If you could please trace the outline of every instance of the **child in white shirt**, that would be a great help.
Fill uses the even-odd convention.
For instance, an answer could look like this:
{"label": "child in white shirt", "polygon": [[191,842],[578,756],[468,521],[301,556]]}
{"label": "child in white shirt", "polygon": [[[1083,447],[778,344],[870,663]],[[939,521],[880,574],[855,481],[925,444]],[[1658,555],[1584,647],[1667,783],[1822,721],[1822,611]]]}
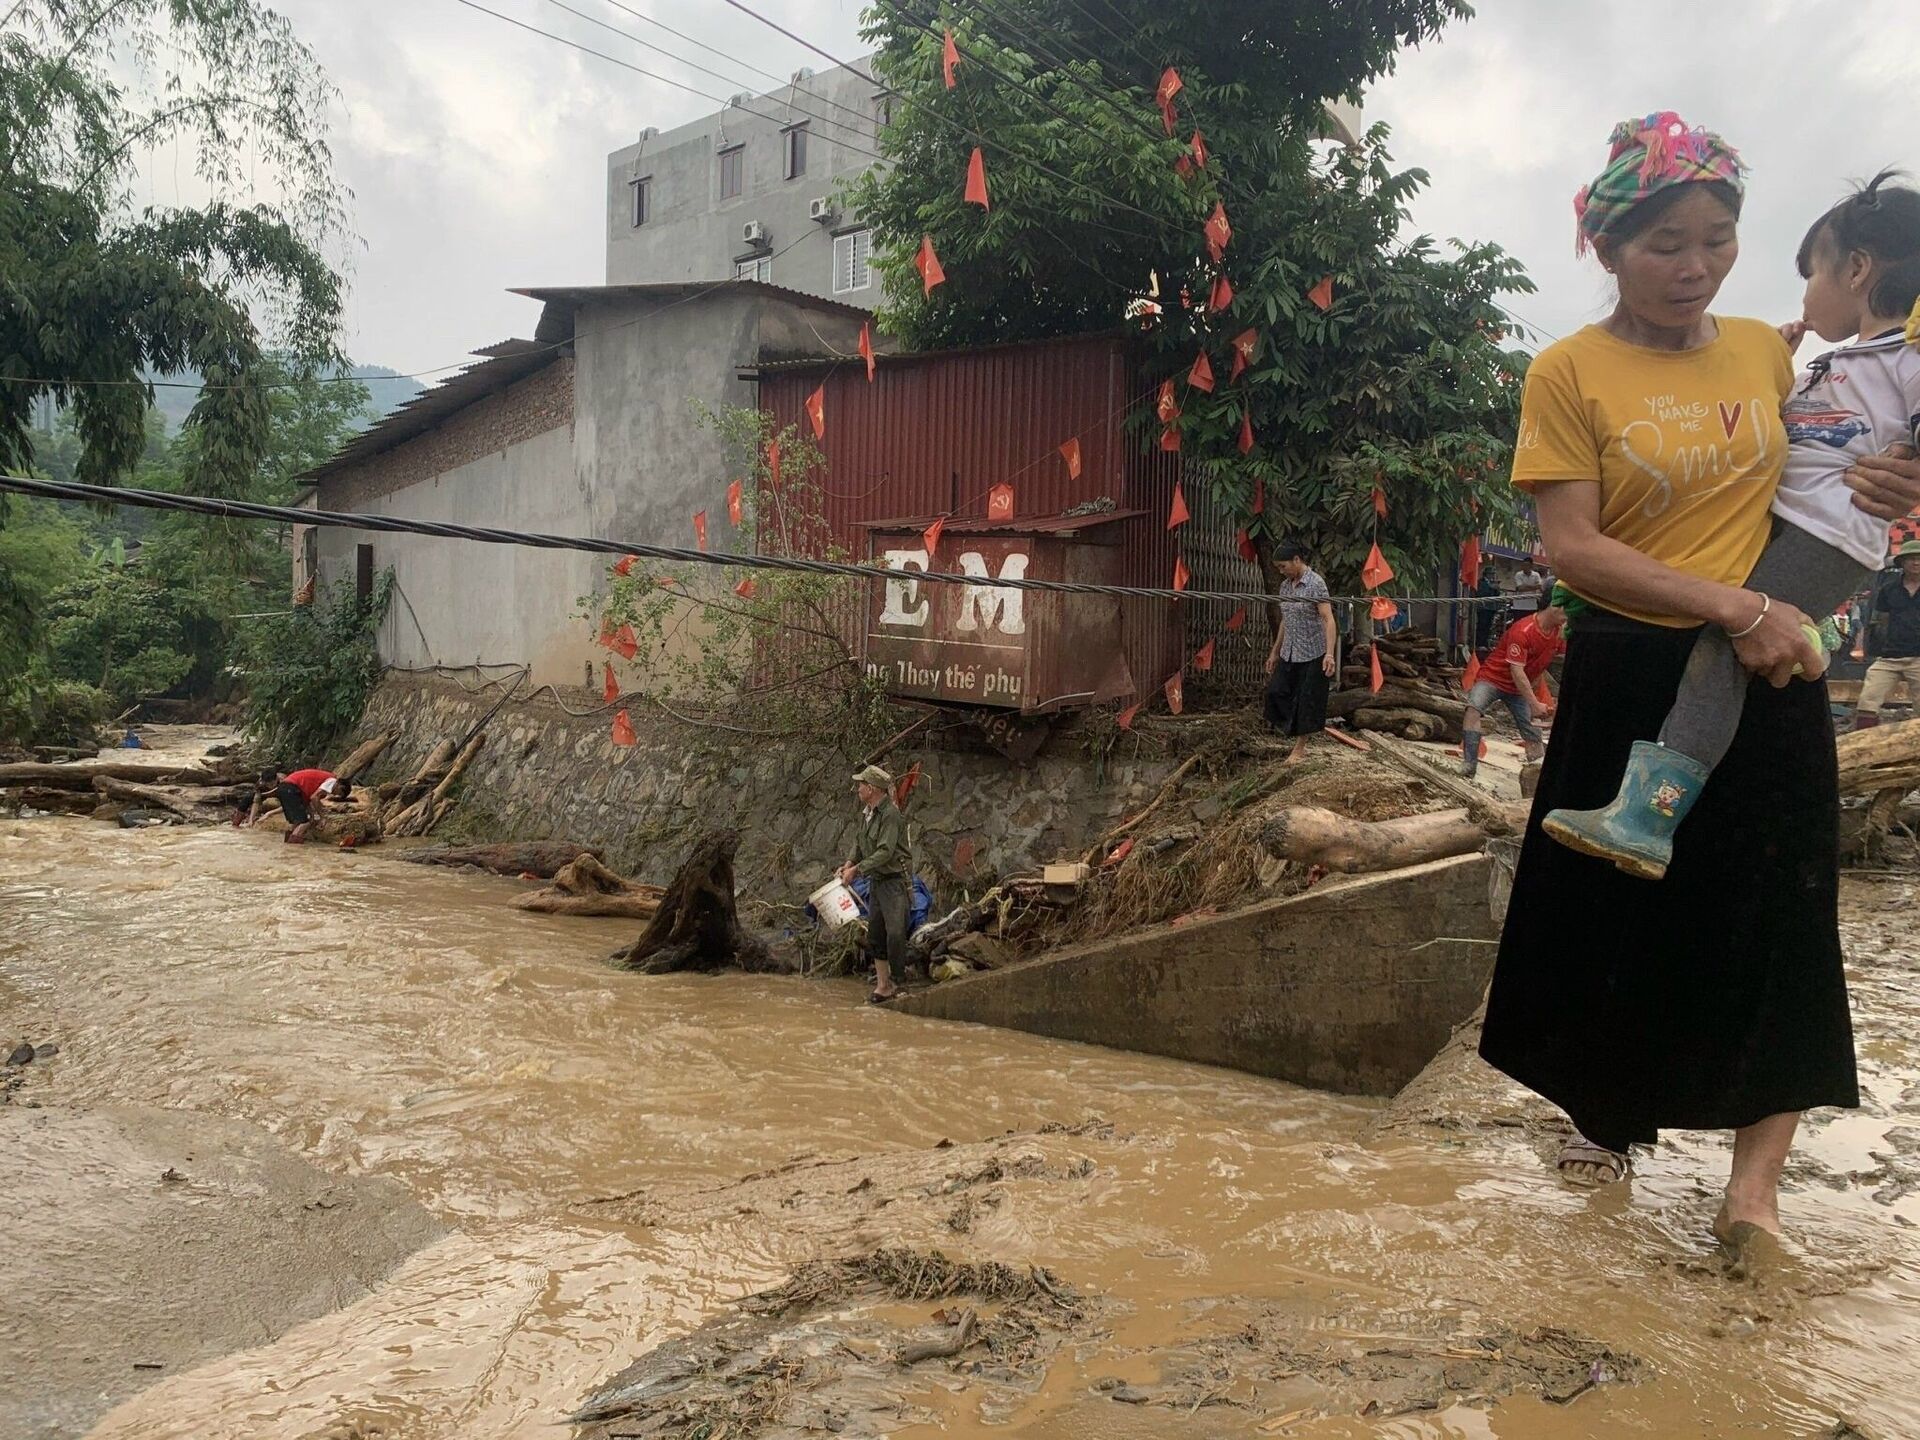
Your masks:
{"label": "child in white shirt", "polygon": [[[1774,597],[1814,616],[1828,616],[1886,562],[1886,524],[1856,506],[1844,478],[1858,456],[1889,452],[1913,456],[1920,439],[1920,191],[1891,183],[1893,172],[1886,172],[1830,210],[1806,233],[1796,262],[1806,284],[1802,323],[1782,328],[1788,344],[1797,344],[1807,328],[1841,347],[1814,360],[1782,409],[1790,450],[1772,510],[1780,523],[1747,583],[1770,606]],[[1602,810],[1552,810],[1542,824],[1552,838],[1643,878],[1661,879],[1671,858],[1674,833],[1735,738],[1749,681],[1726,632],[1709,626],[1697,641],[1658,742],[1636,742],[1618,797]]]}

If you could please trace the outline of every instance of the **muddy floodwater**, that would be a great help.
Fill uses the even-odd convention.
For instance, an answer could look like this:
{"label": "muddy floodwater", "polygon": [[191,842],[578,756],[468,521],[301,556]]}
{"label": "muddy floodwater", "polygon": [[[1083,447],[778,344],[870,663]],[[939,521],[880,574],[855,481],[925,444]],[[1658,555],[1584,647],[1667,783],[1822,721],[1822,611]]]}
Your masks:
{"label": "muddy floodwater", "polygon": [[82,820],[0,820],[0,1040],[55,1047],[7,1073],[0,1187],[0,1436],[332,1440],[569,1436],[560,1420],[628,1364],[816,1263],[892,1253],[1002,1263],[1059,1323],[1018,1330],[998,1379],[976,1379],[966,1356],[901,1368],[875,1335],[933,1324],[935,1300],[810,1300],[807,1363],[845,1372],[770,1434],[1103,1436],[1520,1437],[1920,1436],[1920,991],[1911,886],[1898,880],[1848,882],[1848,932],[1867,1109],[1813,1118],[1788,1176],[1789,1265],[1758,1278],[1729,1269],[1706,1238],[1728,1156],[1713,1137],[1676,1136],[1643,1162],[1630,1189],[1567,1189],[1540,1162],[1552,1139],[1518,1124],[1376,1136],[1380,1106],[1217,1070],[882,1012],[846,982],[624,975],[603,960],[632,923],[534,917],[506,908],[517,884],[218,830],[122,830]]}

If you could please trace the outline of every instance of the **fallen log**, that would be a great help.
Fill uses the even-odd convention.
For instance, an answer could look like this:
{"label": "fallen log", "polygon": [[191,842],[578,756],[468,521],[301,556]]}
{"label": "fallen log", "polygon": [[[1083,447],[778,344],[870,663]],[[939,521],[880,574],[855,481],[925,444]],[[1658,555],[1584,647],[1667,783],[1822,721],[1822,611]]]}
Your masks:
{"label": "fallen log", "polygon": [[532,875],[550,880],[565,866],[584,853],[598,860],[605,858],[602,851],[577,842],[542,840],[446,848],[414,852],[398,857],[413,863],[450,866],[469,866],[506,876]]}
{"label": "fallen log", "polygon": [[456,747],[452,740],[443,740],[430,750],[412,775],[382,802],[382,816],[390,827],[410,808],[432,791],[445,776],[446,771],[455,757]]}
{"label": "fallen log", "polygon": [[1464,721],[1466,706],[1463,698],[1449,695],[1427,686],[1400,680],[1389,680],[1377,693],[1363,685],[1334,691],[1328,698],[1328,714],[1347,719],[1360,708],[1419,709],[1445,718],[1456,731]]}
{"label": "fallen log", "polygon": [[636,883],[609,870],[591,854],[581,853],[555,873],[552,886],[514,899],[513,907],[535,913],[593,916],[616,916],[649,919],[657,913],[665,891],[660,887]]}
{"label": "fallen log", "polygon": [[[1432,741],[1449,739],[1446,717],[1425,710],[1410,708],[1387,709],[1363,707],[1353,711],[1352,722],[1364,731],[1383,731],[1407,740]],[[1462,732],[1455,726],[1452,738],[1458,738]]]}
{"label": "fallen log", "polygon": [[1510,834],[1525,827],[1530,805],[1513,806],[1499,800],[1464,777],[1435,765],[1404,741],[1380,732],[1362,732],[1380,753],[1426,785],[1460,802],[1489,835]]}
{"label": "fallen log", "polygon": [[[1912,719],[1856,731],[1840,738],[1837,744],[1840,794],[1880,793],[1892,789],[1910,790],[1920,786],[1920,719]],[[4,783],[5,767],[0,767],[0,783]]]}
{"label": "fallen log", "polygon": [[222,779],[217,772],[197,763],[157,764],[152,762],[104,761],[78,761],[69,763],[18,762],[0,765],[0,786],[37,785],[74,790],[90,790],[95,778],[103,776],[119,780],[154,783],[211,784]]}
{"label": "fallen log", "polygon": [[387,833],[396,836],[426,835],[451,809],[451,792],[484,743],[486,732],[478,732],[471,737],[433,790],[410,806],[386,827]]}
{"label": "fallen log", "polygon": [[650,975],[689,970],[714,970],[734,966],[755,972],[787,967],[792,961],[777,958],[764,942],[744,931],[739,922],[734,891],[734,860],[739,838],[736,830],[712,831],[702,838],[667,886],[651,921],[630,947],[614,956],[616,966]]}
{"label": "fallen log", "polygon": [[1406,867],[1480,850],[1488,838],[1485,828],[1465,810],[1449,810],[1372,822],[1358,820],[1316,807],[1296,806],[1279,811],[1260,831],[1260,843],[1274,856],[1340,873],[1367,873]]}
{"label": "fallen log", "polygon": [[71,814],[91,814],[99,802],[97,793],[92,790],[79,791],[43,786],[23,786],[0,791],[0,811],[15,811],[23,807],[35,810]]}
{"label": "fallen log", "polygon": [[229,821],[236,805],[251,799],[251,788],[243,785],[193,787],[150,785],[99,775],[93,780],[93,789],[108,799],[134,803],[150,808],[160,809],[196,824],[220,824]]}
{"label": "fallen log", "polygon": [[375,759],[399,738],[399,731],[387,731],[361,743],[333,768],[333,773],[343,779],[355,780],[369,768]]}

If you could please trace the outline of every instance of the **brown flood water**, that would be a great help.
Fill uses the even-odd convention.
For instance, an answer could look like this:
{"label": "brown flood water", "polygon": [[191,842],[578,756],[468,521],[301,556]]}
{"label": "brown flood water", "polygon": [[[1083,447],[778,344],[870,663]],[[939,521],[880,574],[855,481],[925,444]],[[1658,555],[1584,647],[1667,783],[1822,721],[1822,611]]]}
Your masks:
{"label": "brown flood water", "polygon": [[[754,978],[630,977],[602,963],[630,923],[537,918],[505,908],[517,886],[227,831],[122,831],[82,821],[0,821],[0,1033],[59,1041],[60,1054],[32,1065],[13,1101],[78,1113],[115,1105],[170,1107],[253,1124],[326,1172],[396,1181],[447,1228],[374,1287],[279,1333],[268,1322],[230,1354],[176,1368],[94,1420],[93,1436],[158,1438],[565,1437],[559,1418],[642,1351],[818,1257],[900,1242],[1050,1269],[1111,1308],[1099,1335],[1059,1355],[1035,1395],[987,1414],[960,1385],[915,1379],[895,1420],[869,1417],[847,1434],[1274,1434],[1405,1439],[1826,1434],[1840,1414],[1881,1440],[1920,1433],[1920,1194],[1895,1198],[1879,1165],[1920,1103],[1920,998],[1906,884],[1849,886],[1868,1108],[1805,1135],[1784,1207],[1797,1263],[1778,1289],[1730,1278],[1704,1238],[1727,1156],[1710,1137],[1682,1136],[1643,1164],[1630,1192],[1580,1193],[1558,1184],[1521,1131],[1367,1143],[1376,1105],[1206,1068],[875,1011],[852,985]],[[1385,1418],[1208,1407],[1203,1417],[1117,1404],[1091,1387],[1101,1376],[1151,1383],[1167,1346],[1230,1327],[1238,1304],[1284,1305],[1304,1333],[1405,1342],[1458,1328],[1563,1326],[1640,1358],[1641,1376],[1556,1406],[1529,1394]],[[1047,1162],[1038,1178],[1003,1184],[967,1228],[902,1180],[900,1204],[875,1208],[849,1174],[893,1184],[948,1139],[962,1149],[1012,1131]],[[28,1136],[6,1166],[36,1174],[59,1202],[6,1213],[9,1290],[30,1297],[51,1283],[36,1265],[78,1227],[116,1223],[81,1178],[61,1194],[71,1150]],[[832,1191],[736,1205],[726,1186],[797,1160]],[[212,1260],[162,1252],[139,1262],[159,1287]],[[27,1340],[42,1361],[74,1342],[49,1322]],[[1112,1130],[1040,1135],[1097,1114]]]}

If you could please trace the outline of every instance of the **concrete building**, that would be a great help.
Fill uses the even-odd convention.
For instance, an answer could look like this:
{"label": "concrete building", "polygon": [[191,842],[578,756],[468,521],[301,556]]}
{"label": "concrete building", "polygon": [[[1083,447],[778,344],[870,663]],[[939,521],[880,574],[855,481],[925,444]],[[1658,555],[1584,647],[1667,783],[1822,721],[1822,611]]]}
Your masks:
{"label": "concrete building", "polygon": [[[732,549],[725,502],[729,459],[717,437],[700,424],[693,405],[753,407],[756,389],[741,373],[765,362],[818,353],[822,344],[852,351],[865,311],[749,281],[722,287],[667,284],[522,290],[545,305],[533,340],[510,340],[478,352],[482,360],[398,410],[304,477],[311,509],[364,512],[514,530],[691,545],[693,512],[707,511],[713,549]],[[397,668],[528,666],[535,684],[592,684],[601,651],[580,603],[604,587],[607,560],[590,554],[315,527],[296,536],[296,587],[312,574],[323,584],[368,587],[389,568],[397,588],[379,640],[382,659]]]}
{"label": "concrete building", "polygon": [[664,133],[650,131],[608,157],[606,279],[611,284],[753,279],[871,309],[879,299],[877,277],[869,266],[870,234],[857,216],[842,213],[835,189],[875,162],[878,132],[889,119],[891,98],[862,75],[864,62],[815,74],[801,70],[790,85],[764,96],[739,95],[727,109]]}

